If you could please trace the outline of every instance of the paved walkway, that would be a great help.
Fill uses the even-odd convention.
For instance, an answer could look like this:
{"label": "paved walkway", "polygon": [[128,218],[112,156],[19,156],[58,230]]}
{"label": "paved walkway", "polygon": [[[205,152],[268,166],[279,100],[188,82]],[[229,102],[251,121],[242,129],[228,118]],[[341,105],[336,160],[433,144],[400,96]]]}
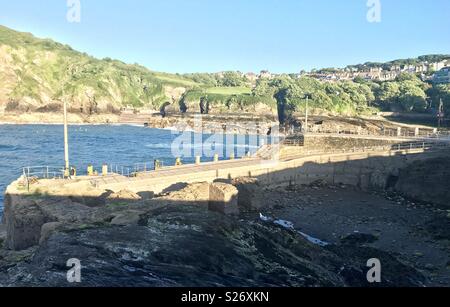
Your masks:
{"label": "paved walkway", "polygon": [[208,171],[237,168],[261,164],[263,160],[255,158],[249,158],[247,159],[233,160],[214,162],[203,163],[199,165],[192,164],[179,166],[167,167],[159,170],[142,173],[140,173],[135,177],[126,177],[121,175],[113,174],[108,176],[91,178],[91,182],[98,187],[104,186],[112,184],[130,182],[130,183],[147,179],[161,178],[179,175],[193,174]]}

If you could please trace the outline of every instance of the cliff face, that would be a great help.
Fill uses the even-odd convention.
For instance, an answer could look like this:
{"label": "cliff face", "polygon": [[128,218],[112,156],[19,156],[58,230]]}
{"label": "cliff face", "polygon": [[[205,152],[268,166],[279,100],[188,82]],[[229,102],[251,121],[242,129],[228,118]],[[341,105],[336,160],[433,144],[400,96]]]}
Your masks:
{"label": "cliff face", "polygon": [[103,113],[116,113],[124,106],[153,108],[157,109],[164,103],[173,99],[179,99],[188,87],[196,86],[195,82],[174,75],[152,72],[143,67],[136,65],[128,65],[119,61],[108,59],[99,60],[74,50],[70,47],[47,39],[38,39],[27,33],[22,33],[0,26],[0,109],[7,113],[44,112],[59,112],[62,107],[61,101],[67,100],[71,112],[89,115]]}

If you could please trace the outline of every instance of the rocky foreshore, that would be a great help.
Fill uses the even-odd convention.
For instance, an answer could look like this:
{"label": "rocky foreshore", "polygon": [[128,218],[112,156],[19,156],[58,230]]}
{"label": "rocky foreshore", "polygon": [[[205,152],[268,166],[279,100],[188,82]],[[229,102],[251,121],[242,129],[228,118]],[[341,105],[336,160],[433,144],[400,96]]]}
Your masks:
{"label": "rocky foreshore", "polygon": [[[279,127],[278,119],[272,115],[263,115],[241,114],[238,116],[235,114],[217,114],[211,115],[189,114],[176,114],[164,115],[157,113],[144,113],[100,114],[87,115],[76,113],[68,113],[68,122],[73,125],[136,125],[159,129],[167,129],[181,131],[193,131],[201,133],[215,133],[238,134],[242,135],[253,134],[266,135],[275,127]],[[63,125],[63,120],[62,113],[35,113],[22,113],[18,114],[8,113],[0,114],[0,124],[48,124]]]}
{"label": "rocky foreshore", "polygon": [[[241,178],[228,183],[195,183],[162,195],[138,194],[124,190],[117,193],[108,192],[96,197],[94,192],[90,197],[52,197],[38,192],[16,196],[22,199],[8,199],[4,218],[7,226],[8,237],[1,239],[4,248],[0,252],[0,286],[272,286],[409,286],[448,285],[448,247],[444,238],[436,238],[436,230],[426,226],[433,220],[446,220],[446,213],[425,207],[409,211],[410,204],[380,196],[364,193],[345,186],[331,186],[320,182],[307,186],[293,186],[282,188],[263,186],[253,179]],[[382,284],[368,284],[367,279],[367,260],[378,257],[383,263]],[[66,281],[67,261],[73,258],[80,259],[82,266],[82,283],[72,285]],[[389,247],[396,239],[408,247],[403,251]],[[411,260],[420,252],[425,262]],[[442,223],[437,228],[448,227]],[[391,237],[398,230],[398,237]],[[401,214],[401,221],[395,217]],[[434,263],[432,268],[427,262]]]}

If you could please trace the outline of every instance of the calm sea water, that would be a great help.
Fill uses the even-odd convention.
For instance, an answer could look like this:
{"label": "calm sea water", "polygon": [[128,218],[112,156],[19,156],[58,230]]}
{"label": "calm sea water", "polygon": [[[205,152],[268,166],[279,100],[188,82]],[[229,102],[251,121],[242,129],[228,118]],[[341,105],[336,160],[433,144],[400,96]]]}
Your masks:
{"label": "calm sea water", "polygon": [[[135,164],[145,162],[150,164],[156,159],[162,161],[166,166],[175,164],[176,157],[172,152],[174,141],[179,140],[181,134],[172,131],[130,126],[71,126],[69,129],[70,163],[77,168],[79,173],[84,173],[87,165],[92,163],[98,171],[103,163],[133,168]],[[28,166],[48,166],[62,169],[64,162],[63,135],[63,126],[55,125],[0,125],[0,217],[3,210],[3,203],[4,191],[8,185],[22,174],[22,168]],[[236,157],[242,156],[247,152],[255,152],[261,142],[268,142],[259,138],[256,145],[254,137],[246,137],[240,136],[216,138],[212,142],[211,135],[188,134],[188,137],[184,137],[183,152],[190,152],[189,157],[183,157],[183,163],[193,163],[195,159],[194,151],[198,151],[202,146],[209,149],[203,157],[202,161],[211,161],[215,155],[211,155],[211,151],[219,153],[224,159],[227,155],[226,144],[234,143]]]}

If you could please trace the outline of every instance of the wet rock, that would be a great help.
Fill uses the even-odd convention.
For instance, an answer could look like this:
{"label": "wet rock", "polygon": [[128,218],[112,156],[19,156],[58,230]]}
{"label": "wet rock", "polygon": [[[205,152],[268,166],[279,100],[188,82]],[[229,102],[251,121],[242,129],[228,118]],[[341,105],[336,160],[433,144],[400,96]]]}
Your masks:
{"label": "wet rock", "polygon": [[374,235],[370,234],[358,233],[353,233],[341,239],[341,243],[345,245],[349,245],[356,246],[373,243],[377,241],[378,241],[378,237]]}
{"label": "wet rock", "polygon": [[[192,287],[225,286],[368,286],[366,278],[366,260],[372,257],[381,257],[386,263],[386,280],[382,280],[384,286],[419,286],[422,280],[422,276],[410,268],[402,265],[391,256],[371,249],[345,247],[325,248],[311,244],[297,233],[267,223],[242,221],[194,206],[179,204],[160,207],[147,212],[146,220],[136,225],[120,227],[116,226],[89,228],[55,233],[36,250],[26,262],[22,261],[9,269],[6,275],[1,276],[1,283],[13,286],[141,286],[188,286]],[[66,278],[66,261],[71,258],[80,259],[82,266],[82,284],[68,284]],[[389,273],[392,268],[399,275],[396,279]]]}
{"label": "wet rock", "polygon": [[[397,260],[394,256],[387,252],[368,247],[341,245],[342,246],[331,245],[325,248],[341,256],[345,264],[339,274],[344,277],[346,281],[354,287],[423,287],[428,280],[422,274],[412,267],[408,266]],[[366,275],[368,271],[367,260],[374,258],[382,260],[383,271],[381,278],[381,283],[368,284]]]}
{"label": "wet rock", "polygon": [[10,197],[6,197],[5,202],[5,221],[7,232],[6,247],[13,250],[22,250],[39,244],[41,229],[41,227],[46,223],[50,221],[41,210],[34,200],[30,198],[22,198],[18,203],[12,204],[10,201]]}
{"label": "wet rock", "polygon": [[111,225],[123,226],[134,225],[138,225],[139,222],[143,213],[139,211],[135,211],[129,210],[131,211],[127,211],[121,212],[115,215],[111,222]]}
{"label": "wet rock", "polygon": [[0,249],[3,245],[3,243],[6,239],[6,225],[2,224],[0,224]]}
{"label": "wet rock", "polygon": [[47,220],[56,221],[66,223],[70,223],[83,222],[90,219],[91,215],[98,210],[79,203],[74,202],[67,198],[46,198],[48,199],[43,199],[36,202],[43,214],[46,216]]}
{"label": "wet rock", "polygon": [[314,188],[324,188],[329,186],[329,183],[324,180],[320,179],[318,180],[317,180],[313,182],[309,185],[309,187]]}
{"label": "wet rock", "polygon": [[436,269],[436,268],[433,264],[427,263],[429,264],[426,264],[424,268],[429,271],[435,271]]}
{"label": "wet rock", "polygon": [[438,240],[450,240],[450,231],[449,233],[450,225],[450,219],[446,217],[440,217],[432,220],[426,223],[425,226],[426,231],[435,239]]}
{"label": "wet rock", "polygon": [[60,222],[51,222],[44,224],[41,228],[41,232],[39,242],[39,244],[41,244],[47,240],[51,235],[63,227],[64,224]]}

